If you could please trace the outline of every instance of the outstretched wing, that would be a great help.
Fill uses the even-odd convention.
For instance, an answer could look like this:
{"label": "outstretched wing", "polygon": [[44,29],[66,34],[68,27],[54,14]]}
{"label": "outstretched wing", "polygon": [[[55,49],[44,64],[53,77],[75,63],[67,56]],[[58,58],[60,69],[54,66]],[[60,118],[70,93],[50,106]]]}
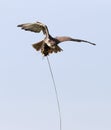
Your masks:
{"label": "outstretched wing", "polygon": [[44,34],[48,33],[48,29],[47,26],[39,22],[34,22],[36,23],[27,23],[18,25],[17,27],[21,27],[23,29],[27,31],[31,31],[37,33],[38,33],[42,31],[43,31],[43,35]]}
{"label": "outstretched wing", "polygon": [[70,37],[65,36],[61,37],[56,37],[56,39],[60,42],[58,43],[62,42],[69,41],[82,42],[88,43],[93,45],[97,45],[96,44],[85,40],[77,39],[72,38]]}

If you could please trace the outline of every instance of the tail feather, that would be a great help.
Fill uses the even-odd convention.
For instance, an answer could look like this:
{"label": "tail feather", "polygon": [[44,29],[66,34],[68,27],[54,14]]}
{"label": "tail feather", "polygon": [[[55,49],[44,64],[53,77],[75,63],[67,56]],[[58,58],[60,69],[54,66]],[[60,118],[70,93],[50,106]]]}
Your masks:
{"label": "tail feather", "polygon": [[48,48],[47,53],[48,51],[48,56],[50,53],[54,53],[52,52],[57,53],[63,51],[59,46],[55,46],[55,48]]}
{"label": "tail feather", "polygon": [[53,51],[56,53],[59,52],[64,51],[58,46],[56,46]]}
{"label": "tail feather", "polygon": [[42,51],[40,52],[45,56],[46,56],[54,52],[55,53],[63,51],[62,50],[58,45],[54,47],[56,48],[51,48],[46,44],[45,44],[43,40],[37,43],[31,45],[38,51]]}
{"label": "tail feather", "polygon": [[41,48],[43,44],[43,41],[41,41],[39,42],[31,45],[37,50],[38,52]]}
{"label": "tail feather", "polygon": [[55,48],[51,48],[48,46],[46,45],[48,44],[44,44],[44,47],[42,47],[41,52],[44,56],[46,56],[54,52],[55,53],[62,51],[62,50],[59,46],[55,46]]}

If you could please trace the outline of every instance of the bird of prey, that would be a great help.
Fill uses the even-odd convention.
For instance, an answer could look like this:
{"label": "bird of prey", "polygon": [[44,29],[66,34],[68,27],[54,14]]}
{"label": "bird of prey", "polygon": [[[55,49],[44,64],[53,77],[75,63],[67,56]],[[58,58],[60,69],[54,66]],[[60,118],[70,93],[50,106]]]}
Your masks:
{"label": "bird of prey", "polygon": [[20,27],[25,30],[27,31],[31,31],[37,33],[41,32],[42,31],[45,36],[45,38],[41,41],[37,43],[31,45],[38,51],[42,51],[40,52],[45,56],[50,55],[48,54],[55,52],[53,53],[61,52],[62,50],[58,45],[59,43],[67,41],[82,42],[88,43],[92,45],[96,45],[96,44],[85,40],[77,39],[66,36],[56,37],[52,37],[49,33],[49,31],[46,25],[40,22],[37,22],[33,23],[27,23],[18,25],[18,27]]}

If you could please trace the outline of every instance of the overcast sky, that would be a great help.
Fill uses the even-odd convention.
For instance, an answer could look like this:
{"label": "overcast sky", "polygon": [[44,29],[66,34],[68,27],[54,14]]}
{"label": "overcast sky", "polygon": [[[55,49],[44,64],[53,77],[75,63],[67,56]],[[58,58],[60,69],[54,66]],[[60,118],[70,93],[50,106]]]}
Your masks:
{"label": "overcast sky", "polygon": [[31,45],[36,42],[40,41],[44,37],[42,33],[37,34],[30,32],[26,32],[17,27],[17,25],[23,23],[41,21],[47,25],[52,36],[63,35],[69,36],[95,42],[98,46],[93,46],[83,43],[69,42],[61,43],[60,46],[64,51],[60,53],[50,55],[49,58],[51,63],[58,92],[61,107],[62,119],[62,130],[111,130],[111,1],[109,0],[44,0],[0,0],[0,35],[0,75],[0,130],[59,130],[59,120],[56,99],[51,77],[46,58],[43,58],[40,52],[36,52]]}

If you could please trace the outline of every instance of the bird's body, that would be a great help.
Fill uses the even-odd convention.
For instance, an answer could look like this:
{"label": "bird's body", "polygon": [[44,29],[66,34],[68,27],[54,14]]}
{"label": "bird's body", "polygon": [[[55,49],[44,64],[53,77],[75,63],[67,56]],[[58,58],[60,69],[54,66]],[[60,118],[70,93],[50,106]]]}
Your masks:
{"label": "bird's body", "polygon": [[95,45],[95,43],[92,43],[88,41],[84,40],[76,39],[69,37],[65,36],[59,37],[55,37],[55,38],[50,35],[48,30],[47,26],[40,22],[35,22],[37,23],[29,23],[18,25],[18,27],[20,27],[25,30],[27,31],[31,31],[37,33],[41,32],[42,31],[45,36],[45,38],[41,41],[32,45],[37,51],[40,51],[41,49],[41,53],[45,56],[50,55],[48,54],[55,52],[53,53],[61,52],[62,50],[58,45],[59,43],[67,41],[83,42],[89,43],[90,44]]}

